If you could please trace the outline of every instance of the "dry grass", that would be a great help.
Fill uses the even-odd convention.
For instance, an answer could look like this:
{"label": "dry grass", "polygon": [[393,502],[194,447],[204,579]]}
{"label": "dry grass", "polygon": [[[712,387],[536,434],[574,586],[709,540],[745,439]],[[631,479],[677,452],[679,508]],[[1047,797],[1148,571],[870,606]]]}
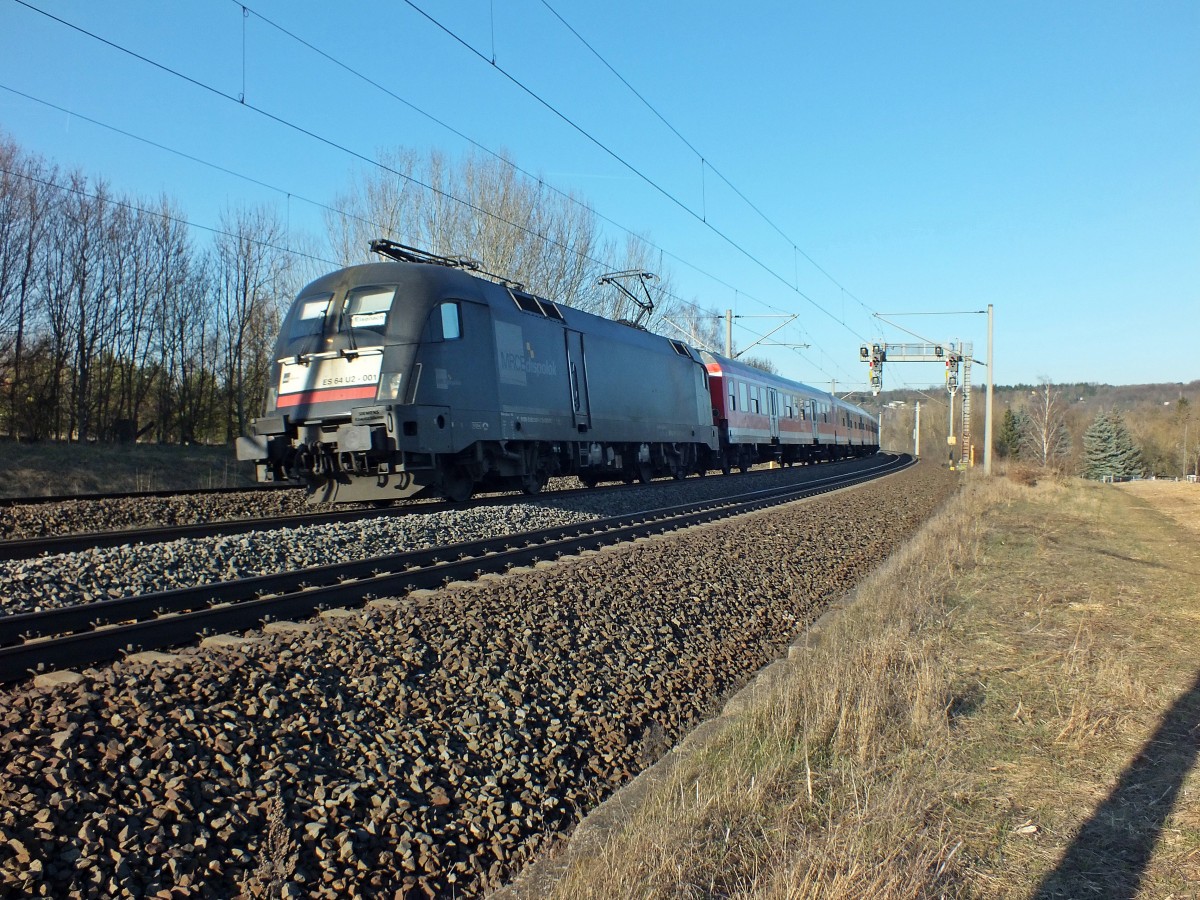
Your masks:
{"label": "dry grass", "polygon": [[[1187,767],[1187,725],[1200,729],[1200,681],[1194,686],[1200,607],[1194,539],[1180,542],[1175,524],[1115,487],[1056,480],[1027,487],[999,479],[970,482],[959,501],[858,591],[858,602],[825,626],[787,675],[702,748],[686,754],[621,825],[573,855],[552,896],[563,898],[658,897],[850,898],[1123,896],[1194,897],[1200,880],[1200,777]],[[1179,730],[1159,732],[1157,740],[1181,751],[1175,762],[1140,771],[1148,740],[1169,710]],[[1130,856],[1129,847],[1144,847],[1150,862]]]}
{"label": "dry grass", "polygon": [[1181,525],[1200,535],[1200,483],[1161,481],[1138,481],[1119,484],[1120,489],[1168,515]]}
{"label": "dry grass", "polygon": [[[1077,481],[1020,495],[996,511],[984,566],[962,579],[959,686],[980,686],[982,700],[974,714],[964,719],[952,750],[964,794],[950,815],[969,845],[964,873],[974,895],[998,897],[1130,897],[1196,897],[1200,878],[1200,783],[1194,765],[1200,703],[1195,647],[1200,636],[1200,571],[1193,541],[1147,502],[1135,502],[1125,488]],[[1154,778],[1141,769],[1146,759],[1154,762]]]}
{"label": "dry grass", "polygon": [[1045,471],[1030,464],[1012,463],[1007,466],[1003,472],[1007,477],[1016,483],[1028,487],[1035,487]]}

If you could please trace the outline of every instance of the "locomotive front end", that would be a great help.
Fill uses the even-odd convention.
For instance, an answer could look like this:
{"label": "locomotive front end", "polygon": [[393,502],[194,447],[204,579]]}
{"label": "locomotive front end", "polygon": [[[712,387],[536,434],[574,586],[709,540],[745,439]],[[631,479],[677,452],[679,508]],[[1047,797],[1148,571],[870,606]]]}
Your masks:
{"label": "locomotive front end", "polygon": [[265,414],[252,422],[251,434],[238,439],[237,458],[254,461],[259,482],[291,480],[307,484],[312,502],[396,500],[412,496],[435,483],[433,455],[443,449],[438,436],[447,427],[444,411],[414,404],[421,368],[418,356],[421,345],[458,336],[458,304],[443,302],[436,279],[427,278],[428,267],[396,263],[379,263],[343,269],[315,281],[302,290],[283,322],[272,367]]}

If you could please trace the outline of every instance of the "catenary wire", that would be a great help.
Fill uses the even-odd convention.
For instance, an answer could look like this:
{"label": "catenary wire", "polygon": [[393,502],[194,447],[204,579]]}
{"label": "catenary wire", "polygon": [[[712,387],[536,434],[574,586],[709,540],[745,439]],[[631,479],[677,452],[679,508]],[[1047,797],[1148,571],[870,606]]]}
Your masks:
{"label": "catenary wire", "polygon": [[687,138],[639,91],[619,72],[613,67],[603,55],[546,0],[540,0],[547,10],[569,31],[677,137],[699,160],[735,193],[739,198],[791,246],[793,250],[802,256],[837,287],[853,299],[869,314],[875,312],[843,285],[806,252],[734,184]]}
{"label": "catenary wire", "polygon": [[233,233],[221,228],[199,224],[171,214],[163,210],[148,209],[114,196],[105,196],[74,186],[61,184],[29,174],[0,167],[0,174],[22,179],[93,200],[101,200],[143,215],[154,216],[185,227],[195,228],[218,235],[248,241],[252,244],[279,252],[301,257],[333,267],[337,267],[338,263],[297,249],[279,246],[271,242]]}
{"label": "catenary wire", "polygon": [[[531,234],[569,251],[577,252],[555,240],[532,231],[528,228],[417,179],[369,157],[253,104],[181,72],[22,0],[14,0],[20,5],[85,36],[215,95],[245,108],[363,162],[381,169],[447,199],[458,203],[525,233]],[[816,308],[849,330],[848,326],[800,292]],[[782,312],[772,305],[746,294],[749,299],[755,300],[767,308]],[[688,305],[698,309],[691,301],[675,298]],[[601,265],[603,261],[591,260]]]}
{"label": "catenary wire", "polygon": [[[257,11],[236,0],[230,0],[235,6],[258,19],[332,64],[379,90],[416,113],[444,128],[467,143],[507,165],[513,169],[545,186],[554,193],[575,204],[581,203],[573,196],[525,169],[431,113],[398,94],[383,84],[351,66]],[[731,290],[739,289],[710,272],[645,238],[626,226],[588,207],[598,218],[629,235],[634,236],[656,250],[698,273]],[[693,212],[624,160],[577,126],[498,66],[493,57],[489,62],[511,80],[561,118],[569,122],[578,130],[649,184],[657,189],[695,217]],[[713,228],[715,232],[773,275],[794,291],[849,330],[845,322],[834,316],[798,289],[798,285],[791,285],[723,234]],[[414,5],[416,10],[433,22],[482,59],[487,58]],[[772,310],[779,311],[776,307],[744,291],[740,291],[750,300]],[[793,243],[793,249],[803,255],[836,284],[842,286]],[[868,312],[871,310],[859,301]]]}
{"label": "catenary wire", "polygon": [[[436,124],[470,145],[528,178],[543,185],[553,193],[570,203],[587,208],[603,221],[628,235],[639,238],[652,248],[720,285],[733,290],[734,286],[708,271],[640,235],[632,229],[597,211],[574,196],[524,168],[430,112],[395,92],[383,84],[351,66],[266,16],[236,0],[229,0],[235,5],[332,64],[375,88],[415,113]],[[747,295],[758,302],[762,301]]]}
{"label": "catenary wire", "polygon": [[[28,100],[66,114],[80,120],[193,162],[285,196],[338,215],[342,215],[385,232],[389,229],[383,224],[369,220],[343,209],[328,205],[186,152],[153,140],[27,93],[0,84],[0,88]],[[657,288],[659,295],[687,307],[701,316],[720,316],[672,292]],[[609,266],[609,261],[597,259],[572,247],[564,247],[567,251],[599,266]],[[195,227],[204,229],[204,225]],[[330,265],[338,265],[330,261]]]}
{"label": "catenary wire", "polygon": [[[407,5],[452,39],[495,70],[554,115],[645,182],[744,256],[823,314],[847,330],[861,341],[866,339],[849,325],[780,274],[743,246],[656,182],[510,73],[502,66],[492,61],[460,36],[411,0],[403,0]],[[780,311],[777,307],[764,303],[767,308]]]}
{"label": "catenary wire", "polygon": [[[23,0],[14,0],[20,5],[94,40],[217,96],[247,108],[270,120],[368,164],[379,168],[429,191],[523,232],[536,236],[571,252],[577,252],[555,240],[532,231],[528,228],[442,190],[347,147],[256,105],[228,93],[41,9]],[[803,292],[791,286],[780,276],[719,230],[709,224],[709,228],[828,317],[862,339],[853,329]],[[450,32],[413,4],[406,0],[415,9],[443,29]],[[693,308],[700,309],[694,303],[675,297],[679,301]],[[755,300],[768,308],[782,312],[770,304]],[[454,37],[478,55],[476,51],[458,37]],[[602,265],[601,260],[591,260]],[[516,80],[503,73],[517,84]]]}

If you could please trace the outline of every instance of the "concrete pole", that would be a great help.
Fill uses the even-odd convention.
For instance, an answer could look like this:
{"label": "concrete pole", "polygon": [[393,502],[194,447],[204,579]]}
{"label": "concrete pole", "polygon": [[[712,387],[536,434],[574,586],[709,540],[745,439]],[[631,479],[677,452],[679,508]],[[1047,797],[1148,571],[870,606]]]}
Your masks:
{"label": "concrete pole", "polygon": [[987,309],[988,322],[987,335],[987,361],[988,377],[985,410],[985,423],[984,474],[989,477],[992,473],[993,445],[993,390],[995,382],[993,351],[993,304],[989,303]]}
{"label": "concrete pole", "polygon": [[914,438],[914,457],[920,457],[920,412],[921,408],[920,401],[916,401],[915,406],[915,418],[913,438]]}

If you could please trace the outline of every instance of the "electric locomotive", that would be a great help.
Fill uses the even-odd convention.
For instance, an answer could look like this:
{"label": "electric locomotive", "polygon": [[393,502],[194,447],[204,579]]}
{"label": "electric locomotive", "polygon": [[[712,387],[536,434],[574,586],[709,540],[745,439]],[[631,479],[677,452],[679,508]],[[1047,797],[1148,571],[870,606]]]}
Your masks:
{"label": "electric locomotive", "polygon": [[388,241],[374,241],[371,248],[392,260],[349,267],[321,277],[302,289],[283,321],[271,370],[265,414],[252,422],[251,435],[238,439],[237,458],[255,461],[258,481],[298,480],[308,484],[311,502],[389,501],[431,493],[459,502],[481,488],[538,492],[552,475],[575,474],[588,486],[603,480],[646,481],[657,475],[702,474],[720,463],[720,441],[710,405],[709,372],[698,352],[684,343],[567,307],[531,294],[515,283],[480,272],[472,261],[438,256]]}

